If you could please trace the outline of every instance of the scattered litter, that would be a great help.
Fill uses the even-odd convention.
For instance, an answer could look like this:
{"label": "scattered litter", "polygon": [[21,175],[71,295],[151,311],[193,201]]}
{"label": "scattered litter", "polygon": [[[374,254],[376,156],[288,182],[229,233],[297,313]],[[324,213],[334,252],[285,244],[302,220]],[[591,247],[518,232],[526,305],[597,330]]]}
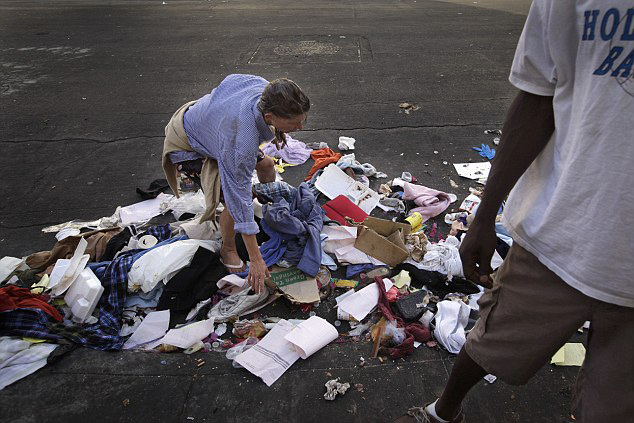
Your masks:
{"label": "scattered litter", "polygon": [[576,366],[580,367],[583,363],[586,355],[586,350],[582,343],[567,343],[555,353],[551,359],[551,364],[554,364],[558,366]]}
{"label": "scattered litter", "polygon": [[318,316],[314,316],[296,326],[284,319],[280,320],[266,336],[255,346],[237,356],[234,361],[261,378],[269,387],[300,357],[305,359],[337,338],[338,334],[336,328]]}
{"label": "scattered litter", "polygon": [[412,111],[416,111],[420,109],[420,107],[412,103],[403,102],[405,103],[399,103],[399,108],[403,110],[406,113],[404,114],[408,114]]}
{"label": "scattered litter", "polygon": [[491,374],[486,374],[488,375],[484,376],[484,379],[490,384],[494,383],[497,379],[497,377]]}
{"label": "scattered litter", "polygon": [[459,207],[460,210],[463,210],[471,214],[476,213],[478,207],[479,207],[481,200],[481,198],[473,194],[469,194],[463,201]]}
{"label": "scattered litter", "polygon": [[339,150],[343,151],[354,150],[355,148],[355,144],[356,140],[353,138],[344,136],[340,136],[338,146]]}
{"label": "scattered litter", "polygon": [[465,328],[466,328],[470,311],[469,307],[462,302],[446,300],[437,303],[438,311],[435,317],[436,327],[434,331],[434,336],[451,354],[458,354],[466,340]]}
{"label": "scattered litter", "polygon": [[326,389],[326,393],[324,395],[324,399],[331,401],[335,399],[337,395],[344,395],[350,387],[350,383],[339,383],[339,378],[338,378],[327,381],[325,385]]}
{"label": "scattered litter", "polygon": [[480,163],[454,163],[454,166],[459,176],[474,180],[482,184],[486,183],[491,167],[491,162],[482,162]]}
{"label": "scattered litter", "polygon": [[485,144],[482,144],[481,147],[473,147],[472,149],[477,152],[479,153],[479,155],[490,160],[492,160],[495,156],[496,150]]}
{"label": "scattered litter", "polygon": [[[192,354],[193,361],[156,360],[163,364],[203,368],[213,352],[223,353],[234,367],[246,369],[270,386],[298,359],[306,359],[333,342],[357,342],[381,362],[406,356],[424,344],[431,349],[440,344],[455,354],[464,343],[469,314],[476,309],[477,294],[458,278],[462,271],[457,232],[467,230],[483,192],[472,188],[458,210],[443,215],[452,232],[445,240],[436,223],[424,225],[433,216],[441,215],[458,197],[416,184],[416,178],[408,170],[372,191],[369,178],[388,177],[369,163],[360,163],[354,154],[335,153],[323,142],[304,144],[287,136],[288,146],[279,151],[274,144],[263,144],[276,157],[278,170],[313,155],[316,174],[298,188],[285,183],[257,184],[254,213],[263,220],[257,222],[270,239],[259,247],[271,274],[263,290],[253,291],[246,279],[247,273],[229,274],[217,255],[222,242],[217,221],[199,222],[205,209],[205,197],[196,184],[177,198],[157,190],[139,193],[147,200],[116,209],[112,216],[91,221],[75,220],[43,229],[57,234],[55,248],[67,248],[41,269],[28,269],[29,260],[7,256],[0,260],[0,291],[17,288],[34,297],[35,303],[60,316],[58,325],[81,324],[87,340],[80,343],[98,349]],[[485,183],[491,166],[489,162],[454,164],[459,175]],[[55,345],[45,343],[29,345],[22,339],[16,341],[41,358],[32,371],[43,366]],[[342,395],[351,387],[328,373],[326,400]],[[76,236],[91,229],[114,229],[112,240],[96,247],[89,235]],[[285,232],[305,206],[316,218],[308,217],[297,225],[311,230],[298,235]],[[297,319],[286,320],[274,315],[282,308],[274,306],[253,314],[279,298]],[[338,145],[340,150],[355,150],[355,138],[341,136]],[[376,207],[397,212],[384,220],[370,215]],[[183,219],[169,224],[147,226],[148,220],[161,213],[161,220]],[[564,350],[553,358],[555,365],[574,362]],[[406,114],[420,107],[405,102],[399,106]],[[277,209],[287,214],[277,221],[267,220]],[[477,152],[489,156],[495,151],[484,144]],[[107,250],[108,258],[97,259],[95,249]],[[503,260],[497,252],[491,262],[495,269]],[[464,185],[446,177],[452,190]],[[368,366],[370,361],[360,357],[358,367]],[[365,385],[357,383],[354,390],[364,393]],[[436,166],[449,162],[433,156]],[[321,192],[330,200],[316,201]],[[116,295],[119,286],[126,290],[125,295]],[[121,323],[107,314],[121,315]],[[418,271],[427,275],[422,284]],[[393,269],[402,263],[407,269]],[[8,339],[0,336],[0,346]]]}
{"label": "scattered litter", "polygon": [[378,193],[356,181],[335,165],[331,164],[324,171],[315,183],[315,187],[329,198],[333,199],[341,195],[346,197],[365,212],[369,214],[377,205],[380,199]]}

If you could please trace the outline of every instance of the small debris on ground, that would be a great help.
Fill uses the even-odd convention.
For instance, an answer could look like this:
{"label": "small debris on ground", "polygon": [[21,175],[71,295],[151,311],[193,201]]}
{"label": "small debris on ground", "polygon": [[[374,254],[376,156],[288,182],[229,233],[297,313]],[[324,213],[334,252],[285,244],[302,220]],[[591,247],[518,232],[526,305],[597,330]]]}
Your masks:
{"label": "small debris on ground", "polygon": [[335,399],[337,395],[344,395],[350,387],[350,383],[339,383],[339,378],[338,378],[327,381],[325,384],[327,391],[324,395],[324,399],[331,401]]}

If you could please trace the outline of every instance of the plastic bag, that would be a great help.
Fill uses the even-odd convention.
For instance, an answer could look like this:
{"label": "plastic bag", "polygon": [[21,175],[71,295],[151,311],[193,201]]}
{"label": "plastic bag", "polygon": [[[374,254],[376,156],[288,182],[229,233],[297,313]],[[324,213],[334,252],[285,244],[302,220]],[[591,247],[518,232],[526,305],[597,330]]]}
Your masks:
{"label": "plastic bag", "polygon": [[235,362],[235,358],[243,352],[249,349],[253,346],[259,342],[258,338],[251,337],[240,343],[235,345],[226,351],[226,358],[232,361],[233,368],[242,368],[244,367]]}
{"label": "plastic bag", "polygon": [[161,203],[161,210],[163,213],[170,209],[177,220],[180,219],[181,215],[185,213],[197,214],[205,212],[206,208],[205,198],[201,189],[194,193],[183,193],[179,198],[173,197],[167,201]]}
{"label": "plastic bag", "polygon": [[383,338],[384,341],[394,346],[402,344],[406,337],[405,330],[404,328],[398,328],[395,321],[388,321],[385,327]]}

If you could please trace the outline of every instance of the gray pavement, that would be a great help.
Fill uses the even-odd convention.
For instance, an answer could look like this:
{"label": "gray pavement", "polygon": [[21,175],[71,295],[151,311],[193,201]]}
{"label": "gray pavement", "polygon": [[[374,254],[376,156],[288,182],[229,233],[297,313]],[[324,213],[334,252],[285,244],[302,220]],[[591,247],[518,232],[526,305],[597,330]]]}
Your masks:
{"label": "gray pavement", "polygon": [[[0,4],[0,167],[4,172],[0,195],[0,255],[20,256],[51,248],[55,238],[40,231],[43,226],[73,219],[94,219],[112,214],[116,206],[140,201],[134,190],[163,175],[160,165],[163,128],[176,107],[209,91],[229,73],[253,73],[267,78],[288,77],[300,84],[311,98],[312,108],[306,130],[294,135],[300,140],[334,142],[340,134],[357,138],[357,157],[394,177],[406,170],[412,172],[425,185],[465,196],[471,183],[456,176],[450,163],[480,159],[470,148],[492,139],[482,130],[499,128],[515,91],[506,80],[529,0],[442,1],[408,0],[334,1],[330,0],[296,1],[72,1],[38,2],[5,0]],[[245,370],[236,369],[220,354],[107,353],[81,349],[0,392],[0,422],[114,421],[313,422],[321,421],[384,422],[400,414],[409,406],[431,400],[442,391],[454,358],[445,352],[421,347],[403,361],[371,361],[369,366],[359,367],[359,357],[370,355],[368,343],[333,343],[308,360],[296,363],[271,389]],[[546,367],[525,388],[482,382],[465,403],[469,422],[567,422],[575,369]],[[323,384],[333,377],[364,385],[331,403],[323,400]],[[298,184],[310,167],[308,163],[283,173],[287,182]],[[268,312],[301,317],[283,303],[276,303]],[[398,107],[401,102],[414,102],[421,108],[406,115]],[[458,183],[459,189],[451,188],[450,179]],[[197,368],[201,356],[206,364]]]}

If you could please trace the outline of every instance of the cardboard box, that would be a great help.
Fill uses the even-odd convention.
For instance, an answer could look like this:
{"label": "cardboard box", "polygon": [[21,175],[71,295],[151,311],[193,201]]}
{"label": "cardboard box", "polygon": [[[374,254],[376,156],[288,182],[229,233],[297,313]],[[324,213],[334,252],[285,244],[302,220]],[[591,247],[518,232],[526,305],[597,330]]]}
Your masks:
{"label": "cardboard box", "polygon": [[293,267],[287,269],[274,266],[271,269],[271,278],[265,278],[265,284],[270,287],[273,287],[280,290],[284,296],[294,303],[318,303],[320,299],[316,278],[311,278],[298,269]]}
{"label": "cardboard box", "polygon": [[396,266],[408,257],[408,251],[405,245],[405,237],[411,232],[411,225],[391,221],[372,217],[368,217],[359,228],[357,238],[355,242],[355,247],[368,255],[381,261],[392,267]]}

